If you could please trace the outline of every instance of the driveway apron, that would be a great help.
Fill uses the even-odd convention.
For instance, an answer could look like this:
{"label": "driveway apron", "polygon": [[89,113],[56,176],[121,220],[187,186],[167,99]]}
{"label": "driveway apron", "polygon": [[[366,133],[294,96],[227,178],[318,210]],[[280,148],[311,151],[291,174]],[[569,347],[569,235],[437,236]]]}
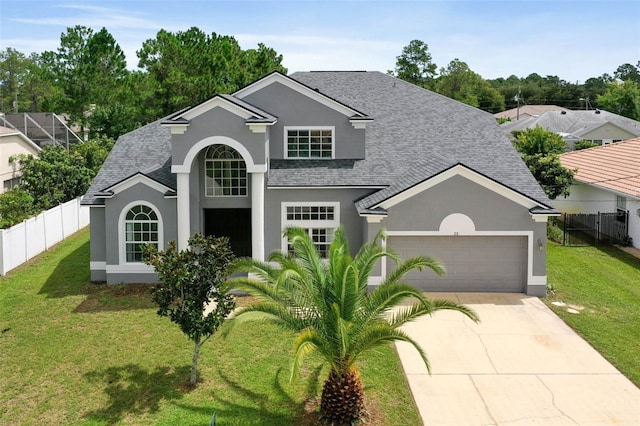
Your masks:
{"label": "driveway apron", "polygon": [[431,297],[453,300],[473,308],[480,315],[481,323],[475,324],[458,312],[442,311],[407,325],[402,328],[424,348],[432,365],[431,377],[413,346],[402,342],[396,344],[407,379],[425,425],[472,426],[487,425],[505,426],[530,425],[543,426],[584,425],[640,425],[640,390],[571,329],[537,298],[519,294],[435,293]]}

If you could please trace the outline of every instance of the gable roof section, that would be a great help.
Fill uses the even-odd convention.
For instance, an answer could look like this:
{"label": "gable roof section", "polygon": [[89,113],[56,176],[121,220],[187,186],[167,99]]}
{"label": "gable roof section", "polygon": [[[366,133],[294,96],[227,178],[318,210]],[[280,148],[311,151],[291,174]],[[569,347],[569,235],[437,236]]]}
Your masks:
{"label": "gable roof section", "polygon": [[514,119],[518,117],[518,113],[521,116],[530,116],[539,115],[545,112],[550,111],[567,111],[569,109],[555,105],[524,105],[519,107],[519,113],[517,108],[510,109],[505,111],[493,114],[495,118],[509,118]]}
{"label": "gable roof section", "polygon": [[132,187],[137,184],[141,183],[155,190],[164,194],[170,194],[174,192],[174,190],[155,179],[141,172],[138,172],[108,187],[103,189],[96,194],[96,197],[101,198],[107,198],[124,191]]}
{"label": "gable roof section", "polygon": [[259,123],[269,125],[275,124],[277,118],[269,113],[247,102],[229,95],[219,94],[195,106],[179,112],[162,121],[162,125],[170,126],[175,125],[188,125],[189,121],[208,111],[218,107],[222,108],[245,119],[247,123]]}
{"label": "gable roof section", "polygon": [[539,116],[534,116],[524,120],[515,121],[503,123],[501,126],[506,132],[510,132],[514,130],[521,130],[538,126],[542,127],[552,132],[570,134],[580,137],[608,123],[620,128],[636,136],[640,136],[640,122],[603,110],[569,110],[564,112],[556,111],[549,111],[544,113]]}
{"label": "gable roof section", "polygon": [[341,113],[355,121],[371,121],[374,119],[350,106],[323,93],[318,88],[313,88],[301,82],[279,72],[275,71],[270,74],[255,82],[235,92],[233,96],[241,99],[274,83],[277,82],[310,98],[336,111]]}
{"label": "gable roof section", "polygon": [[[460,163],[440,169],[437,173],[428,172],[429,165],[411,170],[387,188],[370,195],[357,202],[356,207],[360,214],[378,214],[414,196],[455,176],[461,176],[494,192],[534,212],[553,210],[549,205],[543,204],[536,200],[486,176]],[[437,163],[430,166],[438,167]]]}
{"label": "gable roof section", "polygon": [[577,169],[574,179],[584,183],[636,198],[640,198],[640,137],[625,141],[561,154],[560,159],[563,166],[572,169]]}

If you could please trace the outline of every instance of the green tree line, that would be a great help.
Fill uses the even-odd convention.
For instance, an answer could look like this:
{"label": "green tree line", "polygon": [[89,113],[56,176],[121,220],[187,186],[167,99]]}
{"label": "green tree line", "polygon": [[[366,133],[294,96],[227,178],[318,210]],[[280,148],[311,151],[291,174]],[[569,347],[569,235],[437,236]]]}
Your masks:
{"label": "green tree line", "polygon": [[218,93],[229,93],[272,71],[288,72],[282,65],[282,56],[273,49],[261,43],[254,49],[242,49],[234,37],[213,33],[207,34],[195,27],[174,33],[160,29],[155,38],[144,41],[137,53],[138,69],[128,70],[123,50],[106,28],[96,31],[84,26],[74,26],[61,34],[59,47],[55,50],[26,55],[10,47],[0,52],[0,107],[3,112],[53,112],[66,115],[71,123],[89,131],[89,138],[101,135],[113,138],[183,108],[200,103]]}
{"label": "green tree line", "polygon": [[627,63],[618,66],[611,75],[606,73],[602,75],[589,78],[583,83],[573,83],[552,75],[542,76],[536,73],[532,73],[525,77],[511,76],[504,78],[486,80],[470,69],[467,63],[457,58],[438,70],[438,66],[434,63],[427,44],[420,40],[412,40],[397,57],[395,69],[387,72],[396,77],[489,112],[494,113],[517,107],[518,102],[522,105],[555,105],[571,109],[602,109],[640,121],[640,60],[634,65]]}
{"label": "green tree line", "polygon": [[[89,137],[103,135],[113,138],[183,108],[202,102],[215,94],[232,92],[272,71],[288,72],[282,64],[283,56],[261,42],[255,49],[242,49],[233,36],[206,33],[196,27],[176,32],[160,30],[155,37],[144,41],[137,53],[138,61],[136,70],[128,70],[123,50],[106,28],[96,31],[84,26],[74,26],[61,33],[59,46],[56,50],[28,55],[9,47],[0,52],[0,111],[53,112],[66,115],[72,124],[89,129]],[[533,73],[525,77],[515,76],[486,80],[471,69],[467,63],[457,58],[440,68],[434,63],[426,43],[420,40],[413,40],[399,52],[394,70],[388,72],[412,83],[492,113],[515,107],[517,102],[521,104],[552,104],[573,109],[599,108],[635,119],[640,119],[640,61],[635,65],[628,63],[618,66],[612,73],[590,78],[583,83],[572,83],[555,76],[543,76]]]}

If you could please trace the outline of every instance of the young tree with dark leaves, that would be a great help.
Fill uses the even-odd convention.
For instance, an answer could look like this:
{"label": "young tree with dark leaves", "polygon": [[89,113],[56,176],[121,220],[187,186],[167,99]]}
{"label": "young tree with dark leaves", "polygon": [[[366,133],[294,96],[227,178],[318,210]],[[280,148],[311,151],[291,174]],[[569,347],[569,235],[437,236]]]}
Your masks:
{"label": "young tree with dark leaves", "polygon": [[144,262],[154,268],[161,282],[152,288],[152,299],[158,306],[157,315],[169,317],[194,344],[194,350],[189,384],[194,387],[197,381],[197,366],[200,348],[216,331],[235,307],[235,298],[224,290],[223,284],[226,279],[228,266],[234,259],[227,237],[206,237],[200,234],[194,234],[188,241],[187,249],[179,251],[174,240],[170,242],[166,250],[158,252],[157,247],[149,245],[144,248]]}

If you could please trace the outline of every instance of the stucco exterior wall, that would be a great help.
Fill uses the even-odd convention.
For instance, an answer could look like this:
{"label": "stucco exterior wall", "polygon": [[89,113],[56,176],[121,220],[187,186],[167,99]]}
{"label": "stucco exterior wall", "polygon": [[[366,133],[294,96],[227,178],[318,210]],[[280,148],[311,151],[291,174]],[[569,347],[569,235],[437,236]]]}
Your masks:
{"label": "stucco exterior wall", "polygon": [[106,263],[106,240],[105,217],[105,207],[90,207],[90,258],[91,280],[95,282],[106,281],[106,273],[105,269]]}
{"label": "stucco exterior wall", "polygon": [[335,133],[334,138],[336,159],[365,159],[365,129],[354,129],[346,116],[303,95],[296,91],[276,82],[244,98],[248,102],[261,108],[278,117],[277,123],[270,128],[270,158],[277,159],[285,158],[285,142],[283,130],[285,126],[335,126]]}
{"label": "stucco exterior wall", "polygon": [[532,276],[546,276],[546,253],[544,245],[542,250],[538,250],[537,240],[546,241],[546,223],[534,221],[527,208],[461,176],[454,176],[446,181],[396,205],[388,208],[389,216],[381,222],[381,226],[388,231],[439,231],[440,225],[447,216],[456,213],[464,214],[473,221],[476,231],[485,232],[533,232],[532,240],[536,249],[532,251],[533,260],[532,269]]}
{"label": "stucco exterior wall", "polygon": [[340,202],[340,221],[344,226],[347,233],[350,249],[353,255],[358,251],[364,240],[362,233],[363,229],[362,223],[363,219],[359,215],[354,205],[354,201],[370,193],[369,189],[267,189],[265,195],[265,255],[274,250],[280,250],[282,245],[282,202]]}
{"label": "stucco exterior wall", "polygon": [[4,193],[4,182],[17,177],[20,175],[17,161],[12,163],[9,161],[12,156],[23,154],[30,154],[36,156],[38,152],[35,146],[33,146],[25,141],[20,135],[14,134],[16,135],[4,135],[0,137],[0,193]]}
{"label": "stucco exterior wall", "polygon": [[[120,259],[122,250],[120,217],[123,210],[133,202],[144,201],[153,205],[161,217],[163,235],[162,239],[163,244],[159,249],[165,249],[168,241],[177,239],[176,223],[177,225],[176,198],[166,198],[163,193],[154,190],[143,183],[139,183],[117,194],[112,198],[105,200],[105,229],[110,231],[106,232],[105,251],[106,257],[107,283],[129,282],[152,282],[153,274],[144,274],[139,271],[133,272],[126,270],[127,266],[140,266],[140,264],[122,264]],[[135,274],[133,281],[128,274]],[[118,268],[123,269],[122,273],[118,273]]]}
{"label": "stucco exterior wall", "polygon": [[185,134],[172,134],[172,164],[179,165],[184,163],[186,155],[193,146],[199,142],[212,136],[224,136],[241,143],[249,152],[255,165],[256,164],[266,165],[266,140],[269,133],[253,133],[246,124],[243,118],[221,107],[216,107],[191,120]]}

